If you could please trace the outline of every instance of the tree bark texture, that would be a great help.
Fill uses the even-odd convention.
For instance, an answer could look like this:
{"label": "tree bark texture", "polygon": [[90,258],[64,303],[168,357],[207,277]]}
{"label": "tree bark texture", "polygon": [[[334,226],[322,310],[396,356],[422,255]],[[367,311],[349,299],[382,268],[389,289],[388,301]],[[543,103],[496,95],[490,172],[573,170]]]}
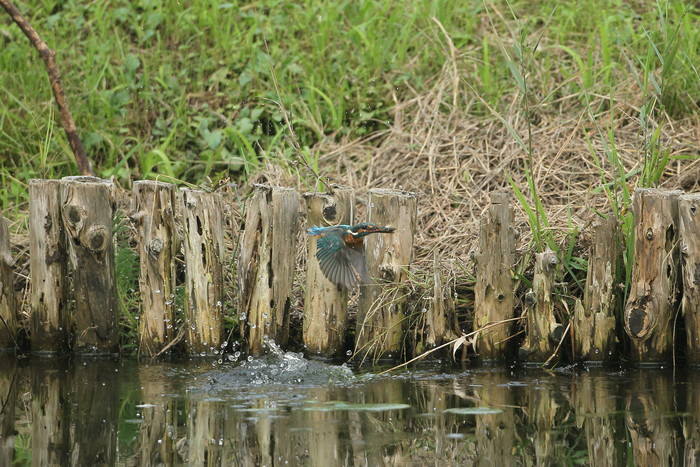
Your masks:
{"label": "tree bark texture", "polygon": [[188,354],[203,356],[220,354],[224,333],[223,304],[224,297],[223,264],[223,256],[225,252],[223,236],[223,216],[222,201],[219,194],[193,190],[183,189],[181,193],[183,204],[184,242],[184,259],[186,267],[185,289],[186,341]]}
{"label": "tree bark texture", "polygon": [[[477,258],[475,297],[474,328],[478,329],[490,324],[513,318],[515,300],[512,268],[515,262],[515,235],[513,225],[513,212],[509,205],[507,195],[502,193],[494,193],[490,195],[491,203],[481,223],[479,239],[479,252]],[[475,349],[480,357],[489,360],[500,360],[505,358],[509,338],[512,333],[512,321],[479,333],[475,343]]]}
{"label": "tree bark texture", "polygon": [[71,329],[70,312],[68,308],[66,279],[68,266],[67,244],[60,211],[60,180],[29,180],[29,240],[31,287],[31,348],[33,352],[56,352],[68,350]]}
{"label": "tree bark texture", "polygon": [[249,352],[256,355],[262,353],[265,339],[271,339],[282,348],[286,346],[289,335],[289,323],[292,299],[292,288],[295,268],[296,248],[298,235],[299,199],[296,191],[289,188],[256,185],[253,193],[247,201],[246,208],[245,229],[242,235],[238,269],[240,300],[241,324],[240,328]]}
{"label": "tree bark texture", "polygon": [[700,364],[700,194],[680,195],[678,200],[680,227],[680,248],[681,254],[683,287],[682,312],[685,317],[685,322],[687,342],[687,355],[689,362],[695,365]]}
{"label": "tree bark texture", "polygon": [[633,200],[634,228],[634,264],[632,269],[631,286],[624,314],[624,327],[632,342],[631,358],[637,362],[657,363],[671,360],[673,344],[673,323],[676,310],[679,264],[678,232],[680,227],[678,217],[678,196],[683,192],[676,190],[646,189],[636,189]]}
{"label": "tree bark texture", "polygon": [[[303,340],[307,351],[326,356],[336,355],[344,349],[345,335],[347,326],[348,292],[330,281],[323,275],[316,257],[317,247],[317,237],[308,235],[307,271],[303,325]],[[307,227],[317,226],[322,227],[344,224],[351,226],[354,222],[354,189],[349,187],[335,186],[332,193],[304,193],[307,216]]]}
{"label": "tree bark texture", "polygon": [[609,215],[607,219],[599,221],[594,227],[594,237],[589,259],[583,306],[576,306],[574,314],[573,325],[576,359],[587,361],[602,361],[611,360],[614,356],[614,349],[617,341],[616,334],[616,318],[615,314],[618,297],[619,271],[622,249],[622,240],[617,219],[614,215]]}
{"label": "tree bark texture", "polygon": [[16,348],[15,339],[18,329],[17,312],[16,308],[17,304],[14,287],[14,273],[13,269],[14,261],[11,253],[9,233],[9,221],[0,215],[0,327],[0,349],[4,348],[9,349]]}
{"label": "tree bark texture", "polygon": [[384,357],[397,358],[402,350],[406,305],[409,297],[405,286],[408,279],[408,270],[413,254],[413,238],[416,226],[417,208],[417,194],[397,190],[379,189],[370,189],[368,201],[368,217],[370,222],[385,227],[393,227],[397,230],[391,234],[379,234],[369,235],[365,241],[367,263],[372,282],[361,286],[356,335],[356,353],[363,357],[371,355],[375,359]]}
{"label": "tree bark texture", "polygon": [[75,330],[73,350],[80,353],[117,353],[119,344],[118,339],[117,316],[118,308],[112,231],[113,207],[111,194],[112,186],[111,182],[93,177],[79,177],[63,177],[60,189],[61,201],[60,210],[69,246],[69,254],[73,283],[75,302],[75,313],[74,320]]}
{"label": "tree bark texture", "polygon": [[133,188],[136,205],[136,212],[132,217],[137,224],[139,234],[140,274],[139,284],[142,302],[142,308],[139,326],[139,354],[154,357],[174,339],[175,333],[176,258],[179,244],[175,222],[175,204],[181,202],[179,193],[174,185],[155,181],[136,181]]}
{"label": "tree bark texture", "polygon": [[562,325],[556,321],[554,313],[554,304],[552,300],[552,292],[558,259],[552,250],[548,249],[544,252],[536,254],[533,284],[533,290],[526,296],[527,310],[527,335],[520,352],[521,357],[530,362],[542,362],[547,360],[553,353],[562,334]]}

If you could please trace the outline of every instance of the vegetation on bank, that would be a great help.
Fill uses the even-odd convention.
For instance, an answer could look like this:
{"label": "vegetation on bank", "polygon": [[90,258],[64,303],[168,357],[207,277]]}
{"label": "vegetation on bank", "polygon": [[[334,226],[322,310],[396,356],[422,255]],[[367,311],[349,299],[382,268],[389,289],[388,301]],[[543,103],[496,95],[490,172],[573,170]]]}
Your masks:
{"label": "vegetation on bank", "polygon": [[[392,107],[422,92],[451,56],[463,54],[468,65],[459,75],[479,98],[463,116],[512,112],[512,103],[503,100],[516,86],[526,92],[529,110],[571,94],[609,94],[624,76],[635,75],[649,95],[648,115],[664,112],[673,118],[698,115],[700,40],[697,7],[679,2],[642,3],[589,1],[568,5],[555,2],[351,1],[162,2],[152,0],[100,2],[42,0],[16,3],[47,43],[58,52],[58,61],[79,131],[99,177],[114,177],[126,187],[131,180],[164,176],[196,184],[224,176],[245,179],[269,161],[283,163],[294,159],[297,149],[313,160],[317,142],[365,136],[392,126]],[[77,171],[57,118],[42,61],[9,17],[3,17],[0,26],[0,137],[2,210],[22,209],[28,178],[65,176]],[[570,78],[562,82],[546,82],[562,73]]]}
{"label": "vegetation on bank", "polygon": [[[486,191],[504,187],[515,196],[524,228],[521,239],[538,251],[549,245],[562,259],[560,298],[566,304],[579,293],[586,268],[585,254],[579,246],[583,214],[559,206],[598,196],[604,202],[584,207],[588,211],[613,212],[621,217],[628,240],[631,234],[630,201],[634,187],[665,184],[696,190],[700,104],[700,10],[689,2],[586,1],[567,4],[548,0],[503,2],[411,1],[235,1],[161,2],[152,0],[99,2],[39,0],[16,3],[48,45],[59,52],[57,58],[76,123],[98,177],[114,178],[127,189],[134,179],[156,179],[214,187],[222,181],[244,182],[275,167],[292,176],[305,189],[317,185],[316,170],[335,183],[352,177],[358,190],[381,183],[422,193],[417,257],[428,258],[432,247],[463,261],[478,223],[478,212],[466,204],[482,204]],[[42,61],[9,17],[0,17],[0,210],[15,220],[14,231],[24,231],[28,180],[76,174],[76,166],[59,123]],[[515,273],[527,285],[529,263],[527,250]],[[567,144],[579,140],[579,151],[552,152],[548,146]],[[567,157],[571,158],[564,174],[546,172]],[[125,269],[134,263],[133,253],[123,248],[121,260]],[[128,297],[129,276],[123,274],[122,297]],[[632,243],[628,241],[626,272],[629,276]],[[476,146],[485,157],[482,162],[470,150]],[[557,140],[557,127],[568,134]],[[135,326],[135,315],[123,314]],[[470,277],[467,266],[458,275]]]}

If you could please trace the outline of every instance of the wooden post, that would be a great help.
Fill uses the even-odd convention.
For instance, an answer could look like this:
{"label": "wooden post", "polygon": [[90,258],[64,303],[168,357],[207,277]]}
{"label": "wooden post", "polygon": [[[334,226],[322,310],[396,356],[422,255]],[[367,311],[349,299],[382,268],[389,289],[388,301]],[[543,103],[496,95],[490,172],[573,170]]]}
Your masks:
{"label": "wooden post", "polygon": [[[307,270],[303,326],[303,341],[307,351],[326,356],[336,355],[344,349],[345,334],[347,324],[348,292],[329,281],[322,273],[316,256],[317,248],[317,237],[308,236]],[[307,227],[317,226],[322,227],[341,224],[350,225],[354,224],[354,188],[334,185],[332,193],[305,193],[307,217]]]}
{"label": "wooden post", "polygon": [[617,219],[612,213],[609,217],[594,224],[594,237],[589,259],[583,306],[578,301],[575,307],[572,323],[576,359],[587,361],[610,361],[614,356],[614,348],[617,341],[616,334],[616,319],[615,314],[618,295],[619,276],[618,272],[622,249],[621,236]]}
{"label": "wooden post", "polygon": [[680,248],[683,267],[683,291],[682,308],[685,319],[687,342],[687,357],[690,363],[696,365],[700,364],[700,222],[700,194],[679,195],[678,201],[680,228]]}
{"label": "wooden post", "polygon": [[368,203],[368,217],[370,222],[382,226],[394,227],[396,231],[392,234],[381,234],[369,235],[365,241],[368,269],[374,282],[361,286],[357,322],[356,343],[356,353],[364,357],[372,353],[374,359],[384,357],[397,358],[402,348],[403,332],[407,294],[404,286],[408,276],[408,267],[411,261],[413,252],[413,237],[416,225],[417,207],[417,194],[397,190],[379,189],[370,189]]}
{"label": "wooden post", "polygon": [[224,335],[223,306],[223,256],[225,252],[223,237],[223,214],[220,194],[186,189],[182,189],[184,234],[184,259],[186,267],[185,308],[186,341],[189,354],[203,356],[220,354]]}
{"label": "wooden post", "polygon": [[69,311],[67,307],[67,289],[66,284],[68,255],[64,229],[60,212],[60,180],[34,180],[29,181],[29,247],[31,283],[31,348],[33,352],[57,352],[67,350],[69,346],[70,329],[71,325]]}
{"label": "wooden post", "polygon": [[15,338],[18,328],[16,312],[16,301],[14,287],[14,274],[13,269],[14,261],[11,252],[9,235],[8,220],[4,217],[0,217],[0,349],[13,349],[16,347]]}
{"label": "wooden post", "polygon": [[[515,298],[512,268],[515,262],[515,235],[513,225],[513,213],[508,202],[508,196],[504,193],[490,193],[491,205],[482,219],[479,238],[479,251],[476,264],[476,274],[474,328],[478,329],[490,324],[513,318]],[[506,351],[512,328],[512,322],[508,322],[479,333],[474,347],[481,358],[489,360],[500,360],[506,358]]]}
{"label": "wooden post", "polygon": [[[412,352],[414,357],[443,344],[458,337],[451,327],[453,320],[447,318],[454,316],[455,310],[450,287],[445,284],[444,273],[444,268],[440,262],[440,253],[436,248],[433,252],[433,291],[432,296],[424,297],[417,306],[412,307],[416,313],[420,309],[417,324],[413,331],[415,347]],[[439,358],[449,354],[449,349],[445,348],[443,352],[437,352],[432,355]]]}
{"label": "wooden post", "polygon": [[175,261],[178,245],[174,214],[176,202],[180,201],[178,191],[174,185],[155,181],[136,181],[133,188],[136,205],[136,212],[131,218],[137,223],[139,235],[140,269],[140,278],[139,283],[142,300],[142,310],[139,325],[139,354],[154,357],[173,340],[175,333],[175,306],[176,280]]}
{"label": "wooden post", "polygon": [[242,235],[238,271],[241,315],[248,319],[241,323],[240,328],[249,352],[257,355],[263,351],[263,343],[266,338],[272,339],[282,347],[286,346],[289,335],[289,321],[290,317],[298,231],[299,200],[296,190],[289,188],[255,185],[254,191],[246,204],[245,230]]}
{"label": "wooden post", "polygon": [[111,196],[112,182],[98,178],[77,176],[63,178],[60,187],[60,210],[68,241],[75,302],[75,332],[73,349],[77,352],[88,353],[118,353],[117,301],[112,230],[113,206]]}
{"label": "wooden post", "polygon": [[634,228],[634,260],[630,290],[624,314],[624,327],[632,342],[632,359],[639,362],[658,363],[671,360],[673,341],[673,325],[676,302],[679,259],[678,236],[679,229],[678,212],[678,196],[683,193],[678,190],[644,189],[636,189],[633,200]]}
{"label": "wooden post", "polygon": [[533,282],[533,290],[526,295],[527,317],[527,333],[525,341],[519,351],[520,357],[531,362],[544,362],[551,356],[563,334],[563,328],[561,324],[556,322],[554,314],[554,305],[552,301],[552,291],[558,259],[555,253],[548,248],[545,252],[536,254],[535,259],[535,266]]}

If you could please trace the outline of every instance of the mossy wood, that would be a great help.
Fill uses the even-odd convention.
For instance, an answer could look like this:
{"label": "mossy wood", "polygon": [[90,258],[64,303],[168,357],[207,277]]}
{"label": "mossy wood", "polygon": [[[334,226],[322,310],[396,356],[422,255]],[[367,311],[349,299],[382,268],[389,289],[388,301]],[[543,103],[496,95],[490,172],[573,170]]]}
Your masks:
{"label": "mossy wood", "polygon": [[527,308],[526,314],[527,320],[527,331],[526,338],[519,352],[522,359],[529,362],[543,362],[548,360],[552,355],[563,333],[562,325],[556,321],[552,296],[552,292],[558,261],[556,254],[548,248],[546,251],[535,255],[535,265],[532,291],[528,292],[525,299]]}
{"label": "mossy wood", "polygon": [[0,349],[5,348],[15,348],[15,336],[18,330],[18,326],[16,310],[16,300],[14,288],[14,274],[13,267],[14,263],[11,252],[9,234],[9,221],[5,218],[0,216],[0,327]]}
{"label": "mossy wood", "polygon": [[179,244],[175,222],[175,204],[181,201],[177,188],[171,184],[153,181],[136,181],[133,188],[136,207],[136,212],[131,216],[137,227],[139,236],[140,275],[139,282],[141,301],[141,312],[138,331],[139,335],[139,355],[156,356],[175,338],[175,332],[176,258]]}
{"label": "mossy wood", "polygon": [[384,357],[398,358],[402,349],[408,292],[405,287],[408,281],[408,268],[412,259],[413,249],[413,237],[416,225],[417,209],[417,194],[408,192],[384,189],[370,189],[368,200],[368,220],[377,225],[396,228],[395,233],[371,235],[365,239],[367,264],[372,280],[370,284],[362,285],[360,295],[355,346],[357,352],[361,357],[370,356],[375,359]]}
{"label": "mossy wood", "polygon": [[223,234],[223,212],[221,194],[195,190],[182,189],[184,260],[186,269],[185,280],[185,305],[186,345],[188,354],[202,356],[220,354],[224,335],[223,302],[224,298],[223,257],[225,253]]}
{"label": "mossy wood", "polygon": [[[303,325],[303,341],[307,351],[326,356],[336,355],[344,349],[345,335],[347,325],[348,291],[334,284],[323,275],[316,257],[317,245],[317,237],[308,235],[308,244],[307,269]],[[354,224],[354,207],[355,197],[353,188],[334,185],[332,193],[305,193],[304,198],[306,203],[307,227],[317,226],[322,227],[341,224],[350,225]]]}
{"label": "mossy wood", "polygon": [[[515,262],[515,236],[513,224],[513,212],[509,205],[507,195],[503,193],[490,194],[491,204],[482,219],[479,238],[479,251],[477,256],[476,269],[474,328],[478,329],[490,324],[513,318],[515,298],[512,268]],[[505,359],[508,340],[512,333],[512,321],[480,332],[475,343],[475,350],[481,358],[492,360]]]}
{"label": "mossy wood", "polygon": [[61,203],[60,210],[67,239],[75,302],[73,321],[74,325],[73,350],[79,353],[116,353],[119,349],[117,319],[118,308],[112,234],[113,208],[111,192],[113,186],[111,182],[96,177],[63,177],[60,188]]}
{"label": "mossy wood", "polygon": [[622,250],[622,240],[617,218],[611,214],[608,218],[598,221],[594,226],[594,237],[589,258],[583,305],[578,300],[575,306],[572,327],[574,334],[575,357],[579,360],[590,361],[604,361],[613,359],[616,342],[616,318],[615,313],[619,288],[619,267]]}
{"label": "mossy wood", "polygon": [[677,300],[679,262],[678,233],[680,228],[678,218],[678,197],[683,192],[676,190],[646,189],[636,189],[633,201],[634,229],[634,264],[632,270],[630,290],[624,314],[624,327],[632,342],[631,359],[638,362],[659,363],[671,361],[673,345],[673,326]]}
{"label": "mossy wood", "polygon": [[295,189],[262,185],[255,185],[254,190],[246,204],[245,229],[242,233],[238,269],[240,301],[239,314],[245,318],[240,324],[242,336],[250,353],[259,355],[263,350],[263,343],[266,338],[272,339],[280,346],[285,347],[289,337],[289,323],[292,299],[292,288],[294,275],[299,216],[299,198]]}
{"label": "mossy wood", "polygon": [[682,312],[685,317],[685,322],[687,341],[687,355],[689,362],[696,365],[700,364],[700,194],[680,195],[678,200],[680,229],[680,247],[682,266],[683,288]]}
{"label": "mossy wood", "polygon": [[67,305],[67,286],[66,282],[68,258],[66,238],[60,211],[60,180],[38,180],[34,179],[29,182],[29,242],[31,285],[30,299],[31,303],[31,348],[33,352],[56,352],[68,350],[71,324],[69,311]]}

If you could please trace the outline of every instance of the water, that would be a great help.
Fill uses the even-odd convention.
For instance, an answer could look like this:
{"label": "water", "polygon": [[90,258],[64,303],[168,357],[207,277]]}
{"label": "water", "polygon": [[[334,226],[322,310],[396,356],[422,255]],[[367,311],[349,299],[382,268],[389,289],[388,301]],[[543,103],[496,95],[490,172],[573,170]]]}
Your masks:
{"label": "water", "polygon": [[346,367],[306,360],[296,354],[279,352],[263,358],[214,366],[211,361],[164,363],[107,360],[0,358],[0,465],[146,465],[315,465],[419,465],[699,465],[700,455],[700,372],[653,369],[564,369],[556,372],[537,369],[458,369],[451,367],[414,369],[387,376],[365,375]]}

